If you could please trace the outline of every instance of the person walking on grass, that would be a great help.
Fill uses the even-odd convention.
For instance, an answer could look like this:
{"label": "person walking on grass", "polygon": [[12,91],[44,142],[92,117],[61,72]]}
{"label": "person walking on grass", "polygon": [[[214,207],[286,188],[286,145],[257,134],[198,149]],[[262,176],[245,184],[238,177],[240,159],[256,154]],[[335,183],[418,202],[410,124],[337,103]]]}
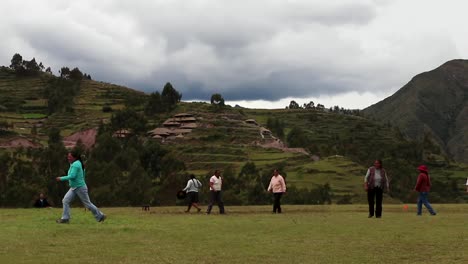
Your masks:
{"label": "person walking on grass", "polygon": [[[381,218],[382,214],[382,209],[383,193],[385,188],[389,192],[389,183],[388,179],[387,174],[384,168],[381,160],[375,160],[374,165],[368,169],[366,175],[364,179],[364,186],[367,193],[369,209],[369,213],[368,217],[371,218],[373,217],[375,212],[376,218]],[[373,208],[375,204],[375,209]]]}
{"label": "person walking on grass", "polygon": [[101,212],[90,200],[88,193],[88,189],[85,180],[85,173],[80,154],[76,151],[73,151],[68,154],[67,158],[70,165],[67,176],[56,177],[56,181],[60,182],[63,181],[68,181],[70,188],[64,197],[62,201],[63,205],[63,213],[61,218],[56,221],[58,223],[69,223],[70,219],[70,205],[77,195],[85,207],[89,209],[93,214],[97,222],[102,222],[106,219],[106,215]]}
{"label": "person walking on grass", "polygon": [[430,190],[431,186],[430,176],[429,175],[427,166],[421,164],[418,168],[419,174],[418,176],[416,185],[414,189],[415,191],[419,192],[419,194],[417,202],[417,215],[420,216],[422,215],[422,207],[423,203],[426,208],[427,208],[431,215],[436,215],[436,213],[432,207],[428,200],[428,194]]}
{"label": "person walking on grass", "polygon": [[273,193],[274,200],[273,207],[273,213],[282,213],[280,199],[281,201],[282,194],[286,192],[286,185],[284,179],[279,173],[279,172],[276,168],[273,172],[273,175],[270,181],[269,187],[268,187],[267,191]]}
{"label": "person walking on grass", "polygon": [[202,183],[197,179],[196,179],[195,175],[191,174],[186,186],[183,190],[183,191],[187,192],[188,206],[187,210],[184,212],[189,213],[192,206],[196,208],[198,213],[202,210],[201,209],[198,205],[199,199],[198,193],[200,188],[202,187]]}
{"label": "person walking on grass", "polygon": [[214,203],[217,203],[219,208],[219,213],[221,214],[225,214],[224,205],[222,199],[222,189],[223,179],[220,175],[220,171],[219,170],[215,170],[214,174],[210,179],[209,183],[210,187],[210,202],[208,206],[206,214],[210,214]]}

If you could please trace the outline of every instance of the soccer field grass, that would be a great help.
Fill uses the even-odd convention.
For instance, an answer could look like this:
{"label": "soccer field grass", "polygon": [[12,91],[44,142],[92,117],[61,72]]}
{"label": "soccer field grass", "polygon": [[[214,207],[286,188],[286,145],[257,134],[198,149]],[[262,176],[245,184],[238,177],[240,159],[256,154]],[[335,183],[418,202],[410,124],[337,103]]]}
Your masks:
{"label": "soccer field grass", "polygon": [[81,208],[72,208],[72,219],[70,224],[56,224],[54,220],[60,217],[61,209],[0,209],[0,263],[289,263],[468,263],[468,204],[451,205],[433,204],[438,216],[430,216],[426,211],[419,218],[415,213],[415,205],[410,205],[408,211],[403,211],[403,205],[385,205],[382,219],[367,218],[367,205],[297,206],[283,205],[284,214],[272,215],[270,206],[226,207],[227,215],[217,215],[217,208],[213,208],[213,215],[183,213],[184,207],[152,207],[148,213],[138,208],[102,208],[109,218],[103,223],[96,223],[90,212],[86,212]]}

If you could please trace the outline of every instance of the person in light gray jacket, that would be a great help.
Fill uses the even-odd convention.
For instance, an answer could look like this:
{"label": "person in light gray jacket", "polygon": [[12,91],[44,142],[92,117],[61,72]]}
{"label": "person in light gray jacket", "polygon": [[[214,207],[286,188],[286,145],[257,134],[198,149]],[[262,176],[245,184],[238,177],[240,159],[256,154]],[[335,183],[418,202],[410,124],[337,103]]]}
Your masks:
{"label": "person in light gray jacket", "polygon": [[202,187],[202,183],[197,179],[196,179],[195,175],[191,174],[186,186],[183,190],[183,191],[187,192],[188,207],[186,211],[184,212],[189,213],[192,206],[196,208],[198,213],[202,210],[201,209],[198,205],[199,200],[198,193],[199,189]]}

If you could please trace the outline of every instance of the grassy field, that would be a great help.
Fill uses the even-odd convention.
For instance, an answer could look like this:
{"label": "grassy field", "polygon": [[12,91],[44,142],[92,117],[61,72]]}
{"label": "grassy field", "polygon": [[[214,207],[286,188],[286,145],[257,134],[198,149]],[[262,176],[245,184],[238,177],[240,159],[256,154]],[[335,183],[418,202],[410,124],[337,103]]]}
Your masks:
{"label": "grassy field", "polygon": [[366,205],[298,206],[283,205],[283,215],[272,215],[270,206],[248,207],[226,207],[227,215],[218,215],[216,207],[213,215],[195,214],[183,214],[184,207],[154,207],[149,213],[136,208],[107,208],[101,209],[109,216],[105,223],[96,223],[89,212],[76,208],[72,209],[73,217],[71,224],[58,225],[53,221],[60,216],[61,209],[0,209],[0,263],[286,263],[468,263],[467,247],[468,243],[468,205],[449,205],[435,204],[438,215],[434,217],[426,214],[421,217],[415,215],[413,204],[408,211],[404,211],[402,205],[384,205],[383,219],[367,219]]}

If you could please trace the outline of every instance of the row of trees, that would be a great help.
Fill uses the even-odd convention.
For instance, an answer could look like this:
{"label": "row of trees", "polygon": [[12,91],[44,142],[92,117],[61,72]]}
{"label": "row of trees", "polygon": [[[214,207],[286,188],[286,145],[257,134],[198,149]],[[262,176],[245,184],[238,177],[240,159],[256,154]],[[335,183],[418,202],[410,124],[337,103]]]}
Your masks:
{"label": "row of trees", "polygon": [[358,109],[346,109],[342,107],[337,106],[331,107],[327,110],[324,105],[320,104],[315,105],[315,104],[312,100],[308,103],[304,103],[301,107],[296,101],[292,100],[289,105],[290,106],[286,106],[286,109],[304,109],[320,111],[326,111],[336,113],[352,115],[360,115],[360,110]]}
{"label": "row of trees", "polygon": [[[22,76],[34,76],[43,72],[53,75],[52,71],[50,67],[45,68],[42,62],[37,63],[35,57],[30,60],[23,60],[23,57],[19,53],[15,53],[11,60],[10,68],[15,71],[16,74]],[[74,80],[91,79],[91,76],[88,74],[84,74],[76,67],[71,70],[67,67],[62,67],[59,73],[61,78]]]}
{"label": "row of trees", "polygon": [[[45,66],[40,62],[39,61],[39,65],[34,58],[29,61],[27,60],[23,60],[23,58],[20,54],[16,53],[17,54],[14,54],[11,60],[10,68],[14,70],[16,74],[26,76],[31,76],[39,74],[39,73],[44,71]],[[45,71],[46,72],[51,74],[52,72],[49,66]]]}

